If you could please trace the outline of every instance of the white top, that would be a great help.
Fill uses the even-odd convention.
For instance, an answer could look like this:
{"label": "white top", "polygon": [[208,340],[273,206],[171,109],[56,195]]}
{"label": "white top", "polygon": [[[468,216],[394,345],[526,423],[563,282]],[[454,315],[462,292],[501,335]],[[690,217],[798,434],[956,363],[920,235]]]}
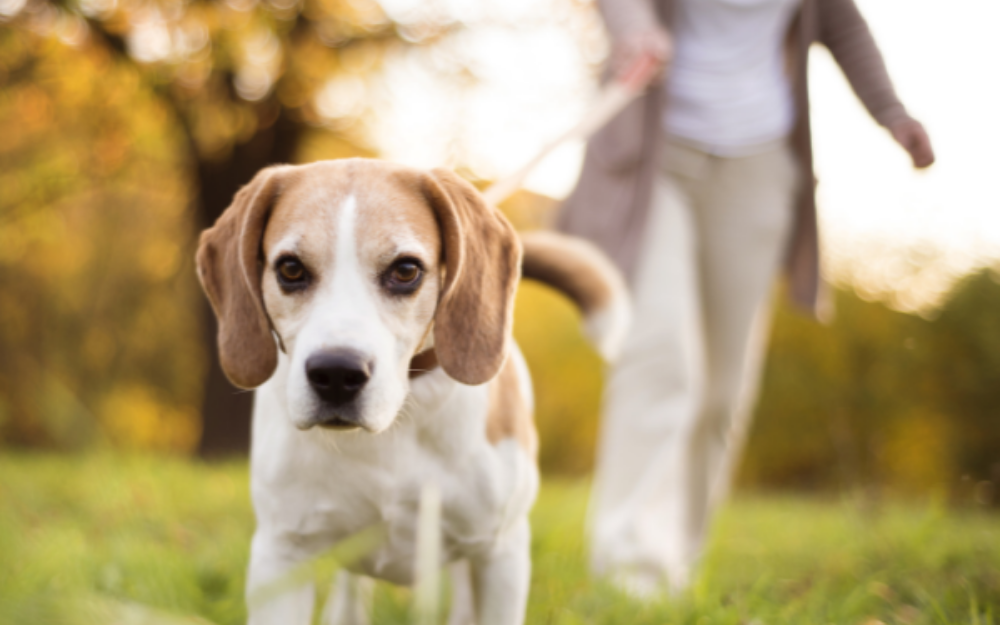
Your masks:
{"label": "white top", "polygon": [[719,156],[742,156],[751,154],[788,135],[794,122],[795,114],[791,85],[785,72],[784,43],[788,27],[800,0],[677,0],[673,32],[674,56],[667,80],[667,103],[663,121],[666,132]]}

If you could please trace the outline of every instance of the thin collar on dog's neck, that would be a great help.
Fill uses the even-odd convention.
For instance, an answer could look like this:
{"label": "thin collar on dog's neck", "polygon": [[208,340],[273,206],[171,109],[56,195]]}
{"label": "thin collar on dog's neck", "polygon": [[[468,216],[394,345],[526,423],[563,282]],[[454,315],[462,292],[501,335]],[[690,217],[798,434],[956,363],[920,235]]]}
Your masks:
{"label": "thin collar on dog's neck", "polygon": [[435,350],[431,348],[414,356],[410,361],[409,370],[409,376],[411,379],[419,377],[437,368],[438,362]]}

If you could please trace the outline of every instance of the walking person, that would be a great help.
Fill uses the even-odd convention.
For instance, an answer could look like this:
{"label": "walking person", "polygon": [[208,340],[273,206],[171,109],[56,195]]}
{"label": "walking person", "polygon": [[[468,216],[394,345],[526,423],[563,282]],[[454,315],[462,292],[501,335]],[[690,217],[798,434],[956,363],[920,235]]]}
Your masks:
{"label": "walking person", "polygon": [[816,313],[821,299],[807,83],[807,51],[814,41],[827,46],[871,115],[909,152],[915,167],[928,167],[935,160],[927,133],[898,100],[877,47],[853,0],[598,0],[613,46],[611,73],[622,71],[641,55],[664,62],[663,78],[590,140],[579,184],[560,211],[559,229],[593,240],[615,260],[629,278],[634,298],[634,323],[621,358],[608,377],[591,508],[590,532],[592,567],[632,594],[646,596],[687,587],[704,543],[714,503],[725,493],[749,417],[765,345],[768,294],[774,277],[783,266],[791,296],[801,307]]}

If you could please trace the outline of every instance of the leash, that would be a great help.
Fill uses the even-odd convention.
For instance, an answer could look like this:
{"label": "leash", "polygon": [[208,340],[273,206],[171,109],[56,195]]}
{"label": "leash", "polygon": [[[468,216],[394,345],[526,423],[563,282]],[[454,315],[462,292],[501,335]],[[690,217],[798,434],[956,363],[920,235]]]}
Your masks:
{"label": "leash", "polygon": [[643,93],[657,71],[658,63],[654,58],[644,55],[635,60],[628,69],[602,89],[596,101],[577,124],[542,148],[536,155],[518,170],[488,187],[483,194],[488,203],[495,206],[509,197],[521,187],[525,179],[535,167],[558,147],[569,141],[579,139],[586,140],[624,109],[630,103]]}

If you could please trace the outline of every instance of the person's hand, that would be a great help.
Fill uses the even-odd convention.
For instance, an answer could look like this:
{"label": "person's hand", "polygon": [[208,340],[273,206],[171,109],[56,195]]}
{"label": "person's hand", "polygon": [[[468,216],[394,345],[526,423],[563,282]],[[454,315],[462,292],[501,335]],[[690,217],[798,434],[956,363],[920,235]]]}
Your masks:
{"label": "person's hand", "polygon": [[927,168],[935,162],[935,155],[928,135],[921,123],[911,118],[892,125],[889,130],[893,137],[910,155],[915,168]]}
{"label": "person's hand", "polygon": [[654,60],[658,65],[657,72],[661,71],[663,66],[668,63],[672,55],[672,41],[667,31],[660,27],[654,26],[647,29],[636,31],[616,43],[612,55],[612,68],[616,77],[621,78],[626,74],[636,61],[645,56]]}

